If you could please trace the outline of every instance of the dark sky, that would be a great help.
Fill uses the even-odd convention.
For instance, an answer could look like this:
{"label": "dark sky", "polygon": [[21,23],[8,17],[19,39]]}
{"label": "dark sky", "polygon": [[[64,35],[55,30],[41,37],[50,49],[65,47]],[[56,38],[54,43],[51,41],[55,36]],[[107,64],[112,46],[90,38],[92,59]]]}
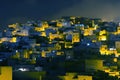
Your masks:
{"label": "dark sky", "polygon": [[36,20],[41,19],[39,20],[51,19],[60,18],[62,16],[72,16],[70,15],[77,16],[95,17],[99,17],[108,20],[112,20],[117,17],[120,17],[120,0],[1,0],[0,3],[0,25],[11,24],[11,23],[22,22],[24,23],[25,22],[28,20],[32,20],[30,19]]}

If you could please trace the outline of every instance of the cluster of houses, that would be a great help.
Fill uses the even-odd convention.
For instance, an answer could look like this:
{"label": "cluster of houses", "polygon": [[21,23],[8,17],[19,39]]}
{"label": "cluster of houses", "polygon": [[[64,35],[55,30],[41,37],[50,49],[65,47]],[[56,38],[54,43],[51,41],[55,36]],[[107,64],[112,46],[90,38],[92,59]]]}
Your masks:
{"label": "cluster of houses", "polygon": [[[44,66],[41,64],[43,63],[47,64],[45,59],[49,59],[48,62],[52,61],[51,59],[55,58],[64,57],[60,60],[66,61],[67,60],[73,60],[73,62],[76,62],[76,60],[85,60],[82,62],[84,65],[85,71],[87,73],[99,70],[109,74],[109,76],[113,76],[119,78],[120,76],[120,70],[119,72],[120,66],[120,61],[119,57],[120,53],[120,25],[119,23],[109,22],[102,21],[102,20],[98,18],[92,19],[93,18],[78,17],[71,16],[67,17],[62,17],[61,19],[46,21],[29,21],[23,24],[17,23],[9,25],[6,29],[0,32],[0,63],[4,65],[4,61],[7,59],[8,60],[6,64],[14,67],[13,70],[17,69],[21,71],[21,69],[18,69],[22,66],[16,68],[17,65],[29,65],[37,65],[42,66],[43,69],[40,68],[40,71],[44,71]],[[73,76],[77,74],[77,72],[73,72],[69,73],[68,72],[64,72],[65,75],[59,75],[59,77],[63,80],[95,80],[91,77],[93,77],[93,75],[77,75],[77,78],[73,78],[75,77]],[[90,54],[90,57],[95,55],[95,58],[90,59],[85,57]],[[84,55],[82,59],[81,54]],[[38,70],[34,69],[35,71],[39,71],[39,68]],[[99,59],[98,56],[100,56],[101,57]],[[103,58],[101,58],[102,55]]]}

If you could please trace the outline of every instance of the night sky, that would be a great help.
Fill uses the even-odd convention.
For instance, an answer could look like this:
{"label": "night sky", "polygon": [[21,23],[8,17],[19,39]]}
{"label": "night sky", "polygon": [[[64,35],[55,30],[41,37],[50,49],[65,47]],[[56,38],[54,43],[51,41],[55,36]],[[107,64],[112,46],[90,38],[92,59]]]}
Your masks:
{"label": "night sky", "polygon": [[25,22],[28,20],[42,20],[53,19],[60,18],[62,16],[78,16],[95,17],[99,17],[108,20],[112,20],[118,17],[120,17],[120,0],[2,0],[0,2],[0,25],[5,25],[18,22],[24,23]]}

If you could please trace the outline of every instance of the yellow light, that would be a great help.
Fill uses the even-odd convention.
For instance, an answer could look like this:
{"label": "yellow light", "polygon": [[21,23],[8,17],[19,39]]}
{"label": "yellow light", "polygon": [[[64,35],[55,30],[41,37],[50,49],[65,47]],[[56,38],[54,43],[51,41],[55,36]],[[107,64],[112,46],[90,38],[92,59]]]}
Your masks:
{"label": "yellow light", "polygon": [[43,57],[46,57],[46,54],[44,50],[41,52],[41,56]]}
{"label": "yellow light", "polygon": [[107,33],[106,30],[103,30],[99,32],[99,35],[103,35]]}
{"label": "yellow light", "polygon": [[43,28],[48,28],[49,26],[47,22],[43,22],[42,25]]}
{"label": "yellow light", "polygon": [[12,67],[2,66],[3,67],[0,67],[1,71],[0,74],[1,72],[0,76],[0,80],[12,80]]}
{"label": "yellow light", "polygon": [[86,76],[82,75],[84,76],[81,75],[79,77],[78,75],[78,80],[92,80],[92,76]]}
{"label": "yellow light", "polygon": [[45,28],[43,27],[35,27],[35,31],[42,32],[40,31],[45,31]]}
{"label": "yellow light", "polygon": [[117,58],[114,58],[113,61],[116,62],[117,62]]}
{"label": "yellow light", "polygon": [[10,28],[16,28],[16,24],[12,24],[7,26]]}
{"label": "yellow light", "polygon": [[106,41],[107,39],[107,37],[103,35],[101,35],[100,37],[99,35],[99,40],[102,41]]}
{"label": "yellow light", "polygon": [[16,37],[13,37],[11,41],[12,42],[16,42],[17,38],[16,40]]}

